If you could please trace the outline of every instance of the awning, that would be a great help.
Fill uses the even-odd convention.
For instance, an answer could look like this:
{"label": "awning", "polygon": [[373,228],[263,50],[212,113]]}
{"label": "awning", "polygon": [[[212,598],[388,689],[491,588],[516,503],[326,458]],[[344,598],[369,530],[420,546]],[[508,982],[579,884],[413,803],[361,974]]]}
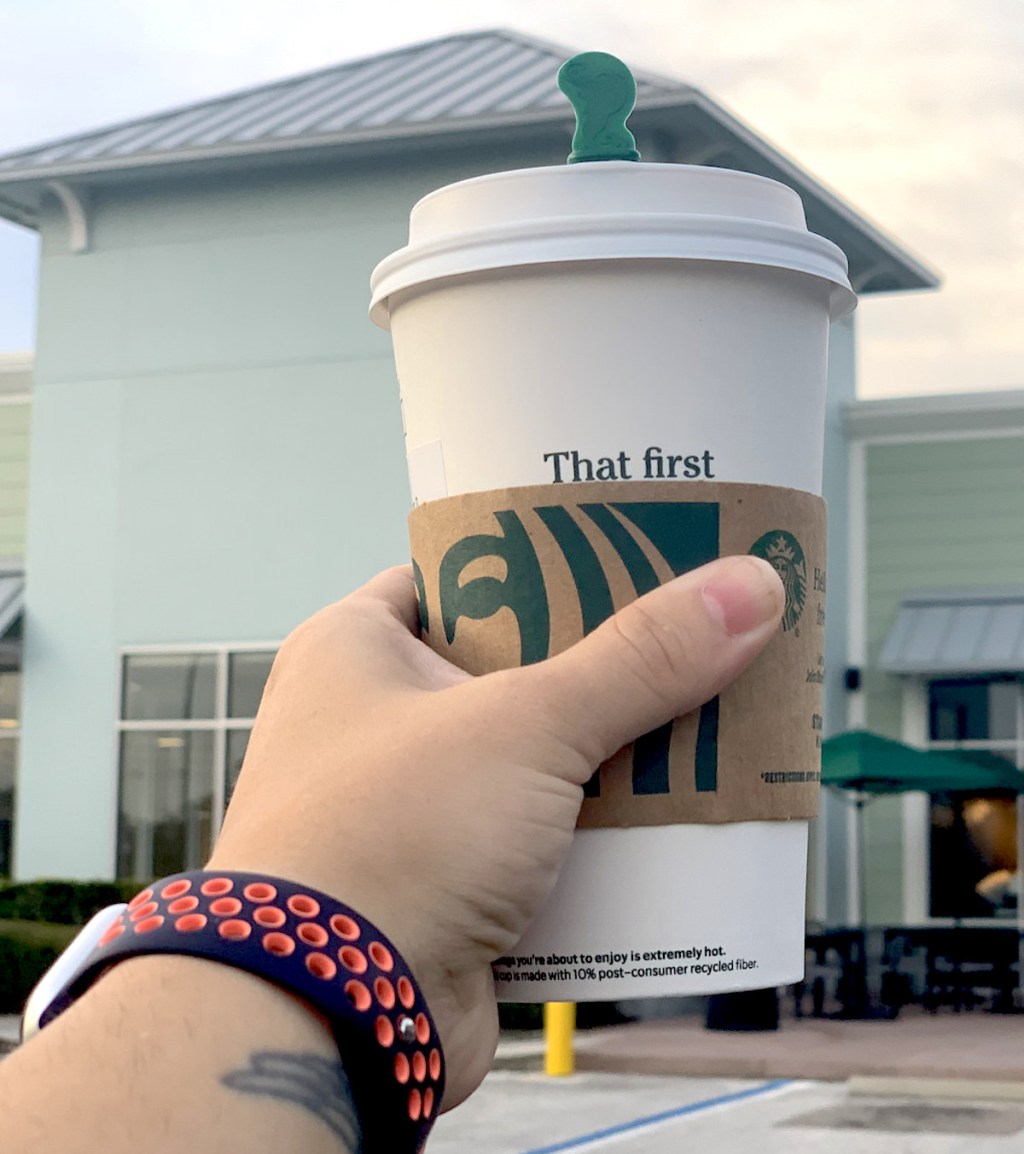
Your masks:
{"label": "awning", "polygon": [[19,621],[23,609],[25,581],[23,573],[17,572],[0,573],[0,638],[4,638]]}
{"label": "awning", "polygon": [[980,752],[922,750],[864,730],[854,730],[830,737],[822,743],[822,784],[866,794],[885,794],[917,791],[932,792],[981,792],[1004,789],[1016,793],[1024,792],[1024,774],[999,757]]}
{"label": "awning", "polygon": [[21,624],[24,605],[25,577],[22,571],[0,571],[0,671],[18,670],[21,665]]}
{"label": "awning", "polygon": [[987,589],[943,590],[911,593],[904,597],[897,618],[880,654],[879,667],[891,673],[929,675],[1024,672],[1024,586]]}

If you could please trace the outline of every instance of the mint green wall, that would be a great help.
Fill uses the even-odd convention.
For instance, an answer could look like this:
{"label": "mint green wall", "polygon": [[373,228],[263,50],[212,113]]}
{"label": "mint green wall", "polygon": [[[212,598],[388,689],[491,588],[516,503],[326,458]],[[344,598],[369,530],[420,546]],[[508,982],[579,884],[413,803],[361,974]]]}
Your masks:
{"label": "mint green wall", "polygon": [[324,169],[294,161],[288,172],[268,168],[241,179],[195,177],[128,189],[96,189],[90,198],[91,251],[71,254],[56,203],[44,221],[32,444],[23,730],[16,825],[16,876],[108,877],[113,869],[117,782],[114,720],[119,646],[145,644],[277,641],[311,612],[348,592],[382,567],[405,560],[408,502],[400,411],[389,340],[365,317],[373,265],[406,240],[409,209],[417,198],[438,185],[479,172],[559,159],[510,151],[420,157],[417,164]]}
{"label": "mint green wall", "polygon": [[24,556],[27,524],[29,442],[31,419],[31,404],[27,401],[0,403],[0,557],[14,559]]}
{"label": "mint green wall", "polygon": [[[399,403],[388,337],[366,319],[369,275],[376,262],[405,242],[411,204],[435,187],[476,173],[562,161],[566,142],[557,132],[553,149],[441,152],[333,169],[297,159],[250,171],[244,179],[207,175],[93,189],[89,199],[90,251],[73,255],[55,202],[43,226],[32,458],[23,734],[16,837],[17,876],[108,876],[113,868],[117,784],[115,722],[118,651],[122,645],[275,642],[319,606],[342,596],[382,567],[405,559],[408,498]],[[839,327],[832,360],[843,400],[852,390],[852,327]],[[835,424],[832,486],[846,474]]]}
{"label": "mint green wall", "polygon": [[826,635],[825,730],[827,736],[845,729],[845,696],[843,678],[849,648],[846,607],[848,599],[849,566],[846,562],[849,527],[849,448],[844,429],[844,407],[856,397],[855,314],[831,324],[829,334],[828,387],[825,415],[825,435],[822,491],[828,506],[828,584],[826,602]]}
{"label": "mint green wall", "polygon": [[15,839],[15,877],[104,877],[111,873],[116,794],[112,770],[114,755],[114,565],[118,509],[118,441],[120,390],[118,383],[97,381],[82,389],[44,386],[35,390],[30,482],[31,491],[27,573],[29,596],[24,629],[22,730],[16,798]]}
{"label": "mint green wall", "polygon": [[879,733],[900,737],[900,679],[877,672],[877,656],[894,622],[902,596],[909,589],[1019,584],[1024,576],[1024,436],[867,445],[867,590],[868,674],[866,686],[869,725]]}
{"label": "mint green wall", "polygon": [[[849,594],[849,566],[846,559],[849,533],[848,455],[849,449],[843,426],[843,406],[854,399],[856,394],[855,314],[831,325],[829,336],[828,391],[825,418],[825,446],[822,490],[828,504],[828,574],[825,667],[825,737],[845,729],[845,694],[843,680],[849,650],[846,607]],[[848,862],[845,832],[846,814],[844,801],[825,789],[822,794],[819,817],[811,824],[808,915],[811,920],[845,922]]]}
{"label": "mint green wall", "polygon": [[[865,678],[868,728],[898,739],[902,736],[902,679],[878,671],[877,660],[905,593],[911,589],[1019,584],[1024,576],[1024,436],[867,444],[867,621],[868,663]],[[902,799],[878,798],[865,810],[867,838],[867,910],[872,923],[898,922],[902,916]]]}
{"label": "mint green wall", "polygon": [[874,925],[900,925],[903,920],[903,798],[882,796],[871,799],[861,812],[864,825],[865,910],[868,923]]}

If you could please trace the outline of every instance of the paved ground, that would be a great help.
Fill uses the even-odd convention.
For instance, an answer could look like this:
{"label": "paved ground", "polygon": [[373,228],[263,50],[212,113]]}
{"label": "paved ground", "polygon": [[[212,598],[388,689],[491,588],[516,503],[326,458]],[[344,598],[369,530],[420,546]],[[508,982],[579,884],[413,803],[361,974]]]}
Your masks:
{"label": "paved ground", "polygon": [[[553,1080],[540,1073],[544,1041],[538,1036],[503,1041],[494,1072],[469,1102],[439,1121],[428,1154],[582,1154],[614,1147],[617,1151],[668,1154],[687,1149],[722,1154],[900,1154],[1019,1154],[1024,1148],[1024,1018],[975,1013],[930,1015],[905,1013],[895,1022],[786,1021],[777,1033],[706,1032],[699,1017],[655,1021],[581,1033],[577,1040],[578,1075]],[[0,1015],[0,1043],[17,1039],[17,1018]],[[895,1084],[894,1075],[931,1079],[917,1084]],[[961,1078],[956,1087],[934,1081],[939,1078]]]}
{"label": "paved ground", "polygon": [[842,1084],[650,1077],[585,1073],[554,1080],[538,1074],[499,1070],[491,1074],[479,1092],[460,1108],[440,1119],[428,1148],[430,1154],[580,1154],[607,1149],[648,1154],[675,1154],[684,1149],[720,1154],[842,1154],[1018,1154],[1024,1146],[1024,1106],[1021,1102],[880,1099],[853,1097]]}
{"label": "paved ground", "polygon": [[720,1154],[822,1154],[992,1154],[1024,1151],[1024,1016],[945,1012],[933,1015],[907,1010],[895,1021],[785,1020],[779,1032],[707,1032],[700,1017],[653,1021],[579,1033],[576,1050],[580,1073],[566,1080],[542,1076],[543,1040],[540,1036],[503,1042],[494,1071],[478,1095],[440,1122],[429,1154],[551,1154],[614,1148],[656,1154],[690,1148]]}
{"label": "paved ground", "polygon": [[[577,1066],[581,1072],[593,1072],[757,1079],[797,1078],[842,1081],[858,1075],[999,1081],[1024,1084],[1024,1015],[1004,1016],[981,1012],[925,1014],[910,1008],[894,1021],[785,1020],[777,1032],[738,1033],[706,1031],[699,1016],[636,1023],[577,1033]],[[543,1063],[543,1039],[538,1035],[531,1039],[502,1043],[496,1067],[539,1072]],[[18,1039],[18,1017],[0,1014],[0,1045]]]}
{"label": "paved ground", "polygon": [[0,1015],[0,1057],[20,1039],[20,1017],[12,1015]]}
{"label": "paved ground", "polygon": [[894,1021],[785,1020],[778,1031],[741,1033],[705,1030],[701,1017],[658,1020],[581,1033],[578,1037],[578,1068],[588,1071],[754,1078],[807,1078],[840,1081],[858,1075],[1024,1081],[1024,1015],[1000,1015],[978,1011],[959,1013],[944,1011],[933,1015],[909,1007]]}

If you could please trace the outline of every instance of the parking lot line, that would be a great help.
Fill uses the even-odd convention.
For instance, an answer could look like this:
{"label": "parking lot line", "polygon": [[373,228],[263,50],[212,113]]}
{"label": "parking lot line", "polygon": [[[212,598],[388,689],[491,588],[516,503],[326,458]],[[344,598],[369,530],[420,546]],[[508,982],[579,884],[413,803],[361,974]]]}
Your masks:
{"label": "parking lot line", "polygon": [[563,1152],[593,1149],[631,1133],[654,1128],[686,1116],[705,1112],[717,1107],[735,1104],[752,1098],[765,1096],[800,1084],[786,1078],[767,1082],[735,1092],[717,1096],[641,1117],[584,1134],[568,1140],[527,1150],[522,1154],[559,1154]]}

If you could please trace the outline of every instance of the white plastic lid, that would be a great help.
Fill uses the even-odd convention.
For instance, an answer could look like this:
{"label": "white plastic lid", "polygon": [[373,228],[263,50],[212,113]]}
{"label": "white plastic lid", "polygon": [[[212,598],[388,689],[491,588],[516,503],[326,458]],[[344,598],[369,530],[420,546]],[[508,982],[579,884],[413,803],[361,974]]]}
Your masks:
{"label": "white plastic lid", "polygon": [[409,244],[381,261],[371,276],[370,318],[383,329],[390,326],[389,298],[401,291],[455,276],[538,264],[624,259],[678,259],[723,261],[787,269],[831,282],[830,311],[833,318],[848,314],[856,306],[844,253],[830,240],[808,231],[800,196],[786,185],[755,175],[721,168],[617,161],[601,162],[508,171],[461,181],[427,194],[411,211]]}

